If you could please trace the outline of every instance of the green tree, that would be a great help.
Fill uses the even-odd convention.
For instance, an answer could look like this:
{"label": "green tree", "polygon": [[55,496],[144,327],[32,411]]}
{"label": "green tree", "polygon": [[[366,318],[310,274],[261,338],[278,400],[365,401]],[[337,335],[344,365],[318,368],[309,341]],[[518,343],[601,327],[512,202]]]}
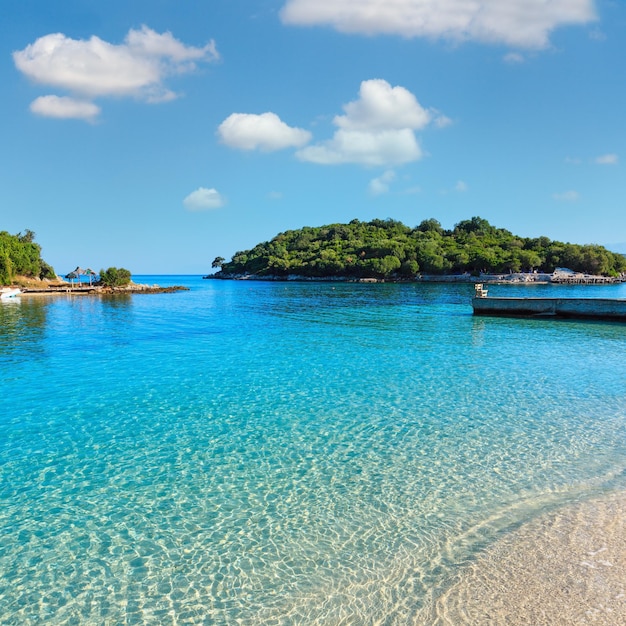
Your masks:
{"label": "green tree", "polygon": [[53,267],[48,264],[43,260],[40,265],[40,270],[39,279],[45,279],[52,280],[56,279],[56,273],[53,268]]}
{"label": "green tree", "polygon": [[0,285],[10,285],[13,280],[13,268],[11,260],[7,252],[0,249]]}
{"label": "green tree", "polygon": [[19,275],[31,278],[37,278],[41,276],[44,266],[47,268],[46,273],[50,272],[54,273],[53,269],[41,259],[41,247],[34,242],[35,233],[27,229],[24,234],[12,235],[5,231],[0,231],[0,253],[2,268],[2,274],[1,281],[5,284],[10,284]]}
{"label": "green tree", "polygon": [[106,270],[100,270],[100,282],[103,286],[110,287],[120,287],[127,286],[131,281],[131,274],[129,270],[122,268],[111,267]]}
{"label": "green tree", "polygon": [[540,267],[542,260],[539,254],[535,250],[529,249],[531,250],[520,250],[518,254],[522,270],[528,271],[532,271],[537,268]]}
{"label": "green tree", "polygon": [[25,233],[19,233],[17,236],[20,242],[23,243],[33,243],[35,238],[35,234],[32,230],[26,229]]}
{"label": "green tree", "polygon": [[435,274],[472,272],[551,271],[558,266],[570,267],[575,270],[613,275],[626,271],[626,259],[599,246],[583,246],[554,242],[546,237],[531,239],[516,236],[507,230],[493,226],[484,218],[475,217],[457,223],[452,230],[444,230],[437,220],[429,219],[412,229],[393,219],[375,219],[368,222],[353,220],[347,224],[332,224],[282,232],[270,241],[257,244],[253,249],[235,253],[230,262],[223,262],[217,275],[225,277],[236,275],[278,275],[369,277],[413,276],[418,271]]}
{"label": "green tree", "polygon": [[423,232],[434,232],[440,235],[444,235],[444,230],[441,225],[439,221],[433,218],[431,218],[422,221],[417,228],[418,231]]}

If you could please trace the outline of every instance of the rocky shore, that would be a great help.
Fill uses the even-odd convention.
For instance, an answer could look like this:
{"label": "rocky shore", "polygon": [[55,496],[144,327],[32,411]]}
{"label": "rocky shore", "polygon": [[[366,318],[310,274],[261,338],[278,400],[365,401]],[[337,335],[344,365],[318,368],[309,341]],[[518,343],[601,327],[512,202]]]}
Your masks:
{"label": "rocky shore", "polygon": [[188,291],[190,288],[183,286],[173,286],[163,287],[156,285],[137,284],[132,282],[129,285],[121,287],[107,287],[95,284],[94,285],[84,284],[77,285],[61,281],[53,281],[21,278],[15,285],[21,289],[21,295],[29,296],[63,294],[76,295],[86,295],[90,294],[101,295],[142,294],[169,293],[179,291]]}
{"label": "rocky shore", "polygon": [[438,283],[475,283],[498,284],[611,284],[626,282],[626,276],[612,277],[578,273],[567,270],[558,270],[552,273],[527,273],[485,274],[473,275],[469,273],[449,275],[429,274],[420,274],[410,278],[361,278],[346,276],[326,276],[314,277],[291,274],[285,275],[225,274],[220,272],[202,277],[205,279],[228,280],[243,280],[289,282],[335,282],[358,283],[417,283],[421,282]]}

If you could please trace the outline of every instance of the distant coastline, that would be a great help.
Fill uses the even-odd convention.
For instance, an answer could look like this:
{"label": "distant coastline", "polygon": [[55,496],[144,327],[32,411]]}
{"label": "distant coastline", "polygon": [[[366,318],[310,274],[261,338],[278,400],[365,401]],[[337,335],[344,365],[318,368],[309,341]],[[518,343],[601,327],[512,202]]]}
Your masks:
{"label": "distant coastline", "polygon": [[203,276],[203,279],[220,280],[243,280],[279,282],[333,282],[356,283],[474,283],[501,284],[530,285],[546,284],[573,285],[588,285],[616,284],[626,282],[626,274],[615,277],[579,273],[560,270],[550,273],[536,273],[481,274],[473,275],[469,273],[457,274],[419,274],[413,277],[361,278],[350,276],[305,276],[296,274],[282,275],[230,274],[220,272]]}
{"label": "distant coastline", "polygon": [[220,256],[215,257],[210,267],[217,270],[215,278],[248,279],[253,276],[270,280],[333,280],[357,282],[478,281],[553,282],[578,284],[618,282],[626,275],[626,257],[594,244],[582,245],[553,241],[544,236],[532,238],[517,236],[505,229],[495,227],[479,216],[457,223],[452,230],[445,230],[436,219],[424,220],[414,229],[392,219],[363,222],[356,219],[346,224],[339,223],[282,232],[269,241],[259,243],[251,249],[236,252],[229,261]]}

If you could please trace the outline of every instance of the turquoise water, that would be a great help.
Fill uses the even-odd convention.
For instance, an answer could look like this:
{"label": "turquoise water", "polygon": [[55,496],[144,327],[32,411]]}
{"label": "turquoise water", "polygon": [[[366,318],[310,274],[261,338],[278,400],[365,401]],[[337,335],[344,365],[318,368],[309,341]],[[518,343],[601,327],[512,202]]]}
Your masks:
{"label": "turquoise water", "polygon": [[[473,557],[502,534],[555,507],[626,486],[626,324],[474,317],[470,314],[471,285],[381,285],[204,281],[198,276],[134,278],[137,282],[189,285],[190,292],[122,297],[26,298],[0,306],[0,623],[5,624],[420,624],[420,617]],[[626,286],[565,288],[566,294],[626,297]],[[555,287],[519,287],[507,293],[541,295],[562,293]]]}

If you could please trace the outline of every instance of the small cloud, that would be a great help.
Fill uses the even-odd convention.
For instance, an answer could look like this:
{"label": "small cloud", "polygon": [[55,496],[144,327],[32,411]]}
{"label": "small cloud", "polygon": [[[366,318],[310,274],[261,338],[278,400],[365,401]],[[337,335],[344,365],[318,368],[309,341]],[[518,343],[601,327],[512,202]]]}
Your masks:
{"label": "small cloud", "polygon": [[453,193],[463,193],[467,192],[469,188],[467,184],[463,180],[458,180],[452,189],[446,188],[440,190],[439,193],[444,196]]}
{"label": "small cloud", "polygon": [[596,157],[594,161],[596,164],[603,165],[614,165],[618,163],[619,159],[618,155],[614,153],[610,153]]}
{"label": "small cloud", "polygon": [[434,122],[435,127],[440,129],[445,128],[453,124],[453,120],[444,115],[439,113],[436,109],[430,109],[434,117],[433,124]]}
{"label": "small cloud", "polygon": [[368,187],[369,193],[376,196],[384,194],[389,192],[389,187],[390,183],[396,179],[396,175],[395,171],[391,170],[387,170],[379,177],[372,179],[369,183]]}
{"label": "small cloud", "polygon": [[411,186],[413,187],[406,188],[402,193],[406,195],[410,195],[422,193],[422,191],[421,187],[417,186]]}
{"label": "small cloud", "polygon": [[520,64],[525,62],[525,58],[522,54],[515,52],[510,52],[503,57],[504,62],[510,64]]}
{"label": "small cloud", "polygon": [[569,157],[569,156],[565,158],[565,163],[570,164],[576,165],[580,165],[582,163],[582,159],[575,157]]}
{"label": "small cloud", "polygon": [[283,193],[278,191],[273,191],[268,194],[268,199],[275,201],[280,200],[283,198]]}
{"label": "small cloud", "polygon": [[592,30],[591,30],[589,34],[589,38],[592,40],[597,41],[604,41],[607,39],[606,34],[599,29],[600,28],[596,28]]}
{"label": "small cloud", "polygon": [[564,202],[575,202],[579,200],[580,196],[578,192],[571,190],[561,193],[556,193],[552,195],[553,199]]}
{"label": "small cloud", "polygon": [[244,150],[259,150],[267,152],[275,151],[290,147],[300,147],[306,144],[311,138],[311,132],[302,129],[288,126],[275,114],[270,111],[259,115],[253,114],[233,113],[218,126],[217,133],[223,143],[229,147]]}
{"label": "small cloud", "polygon": [[61,97],[53,95],[39,97],[31,103],[30,108],[31,112],[41,116],[62,119],[81,119],[89,121],[94,121],[99,114],[101,110],[98,106],[91,102],[68,97]]}
{"label": "small cloud", "polygon": [[189,211],[201,211],[215,209],[222,207],[225,203],[223,196],[214,188],[207,189],[209,188],[200,187],[186,197],[182,202]]}

